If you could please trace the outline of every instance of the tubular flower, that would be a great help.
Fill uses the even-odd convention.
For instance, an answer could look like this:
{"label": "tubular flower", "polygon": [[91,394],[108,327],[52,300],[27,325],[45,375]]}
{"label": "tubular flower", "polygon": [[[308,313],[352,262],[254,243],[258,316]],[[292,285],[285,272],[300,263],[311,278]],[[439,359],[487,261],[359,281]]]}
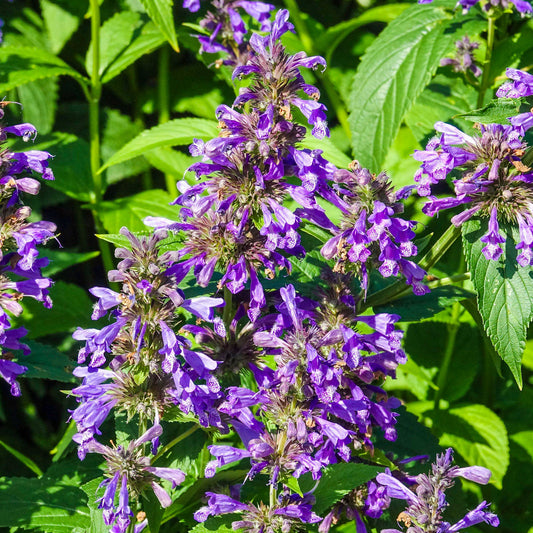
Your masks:
{"label": "tubular flower", "polygon": [[[103,510],[103,517],[106,525],[113,525],[114,533],[125,533],[131,521],[133,513],[129,505],[130,498],[137,499],[146,488],[150,486],[163,508],[170,506],[172,501],[166,490],[158,483],[158,479],[171,480],[173,488],[184,481],[185,475],[181,470],[174,468],[151,467],[150,458],[145,455],[143,449],[144,444],[157,438],[163,432],[160,424],[155,424],[137,439],[130,442],[127,447],[120,446],[111,448],[92,440],[88,447],[89,452],[101,454],[107,463],[107,476],[99,487],[105,489],[104,495],[97,500],[99,508]],[[115,502],[117,490],[119,491],[118,498],[118,506]]]}
{"label": "tubular flower", "polygon": [[[453,225],[459,226],[475,214],[489,218],[488,232],[480,240],[487,244],[482,251],[487,259],[497,259],[502,252],[501,245],[505,240],[499,233],[499,220],[519,225],[521,239],[516,248],[522,251],[516,259],[521,266],[533,264],[532,242],[530,236],[533,225],[533,173],[521,160],[527,146],[523,140],[524,129],[520,126],[494,124],[480,125],[481,135],[471,136],[448,124],[437,122],[434,127],[442,135],[430,141],[424,151],[416,151],[413,157],[422,163],[415,176],[419,194],[430,198],[423,208],[424,213],[431,217],[443,209],[464,205],[468,208],[451,218]],[[431,195],[431,186],[444,179],[453,169],[461,172],[461,178],[453,181],[455,196],[440,198]]]}
{"label": "tubular flower", "polygon": [[[461,477],[482,484],[488,483],[491,473],[487,468],[477,466],[462,468],[453,465],[453,451],[450,447],[445,453],[438,455],[429,474],[421,474],[416,477],[416,493],[388,473],[378,474],[376,479],[379,484],[385,487],[389,497],[407,500],[409,505],[406,510],[399,515],[398,520],[404,522],[412,533],[452,533],[483,522],[495,527],[499,526],[499,520],[496,515],[486,510],[489,505],[484,501],[475,509],[467,513],[463,519],[452,525],[443,520],[443,511],[449,506],[444,493],[455,484],[455,477]],[[401,533],[395,529],[386,529],[381,533]]]}
{"label": "tubular flower", "polygon": [[395,192],[387,175],[382,172],[377,177],[354,161],[350,170],[336,170],[332,176],[332,184],[326,198],[341,210],[342,217],[338,226],[332,223],[321,208],[299,209],[297,213],[335,234],[322,248],[321,253],[327,259],[336,259],[334,270],[342,273],[352,272],[360,278],[363,291],[367,291],[369,270],[376,268],[383,277],[401,274],[412,287],[415,294],[426,294],[429,290],[422,282],[426,272],[407,258],[416,255],[417,249],[413,242],[415,222],[404,220],[398,216],[403,210],[403,204],[399,201],[411,192],[409,188]]}
{"label": "tubular flower", "polygon": [[[39,174],[46,179],[54,179],[53,173],[48,167],[48,161],[52,156],[46,152],[32,150],[24,152],[14,152],[3,146],[0,150],[0,349],[0,376],[7,381],[14,396],[18,396],[22,393],[16,379],[28,369],[14,360],[15,356],[10,350],[18,350],[27,355],[30,351],[28,346],[19,341],[27,332],[24,327],[12,329],[12,318],[20,315],[23,309],[21,303],[22,298],[30,297],[43,303],[45,307],[49,308],[53,305],[47,290],[53,285],[51,280],[42,275],[41,269],[48,264],[48,259],[39,257],[38,246],[52,238],[56,229],[55,224],[45,221],[28,222],[32,209],[22,204],[25,194],[36,195],[40,189],[40,183],[32,176]],[[9,134],[19,136],[25,141],[33,140],[38,132],[31,124],[25,123],[12,126],[0,125],[0,144],[4,145]],[[4,115],[3,107],[9,102],[0,102],[0,120]]]}

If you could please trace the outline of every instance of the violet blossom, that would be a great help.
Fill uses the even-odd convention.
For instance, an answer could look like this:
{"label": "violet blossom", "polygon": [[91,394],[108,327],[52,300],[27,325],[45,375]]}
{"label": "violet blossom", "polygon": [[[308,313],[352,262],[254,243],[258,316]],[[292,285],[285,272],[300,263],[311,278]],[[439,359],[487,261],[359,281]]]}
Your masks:
{"label": "violet blossom", "polygon": [[[26,355],[30,353],[29,347],[19,340],[28,332],[21,327],[12,330],[12,318],[20,315],[23,309],[20,301],[24,298],[29,297],[41,302],[49,309],[52,303],[49,293],[52,281],[42,275],[41,269],[48,264],[48,260],[39,256],[38,246],[52,238],[56,229],[55,224],[45,221],[28,222],[32,210],[22,202],[26,194],[37,195],[41,184],[32,176],[39,174],[46,179],[53,179],[53,174],[47,163],[52,156],[46,152],[32,150],[24,152],[14,152],[9,149],[3,148],[0,154],[0,218],[2,222],[0,241],[0,346],[2,350],[0,357],[0,376],[7,381],[14,396],[19,396],[21,392],[17,378],[27,370],[25,366],[13,360],[15,356],[10,350],[20,351]],[[34,126],[27,123],[10,126],[0,125],[0,144],[4,145],[8,134],[19,136],[26,142],[34,139],[37,133]],[[0,102],[0,120],[4,115],[3,108],[10,102]]]}
{"label": "violet blossom", "polygon": [[[465,210],[450,219],[455,226],[459,226],[474,215],[489,218],[488,231],[480,240],[486,244],[482,251],[487,259],[497,260],[502,252],[501,244],[505,241],[499,232],[499,222],[502,221],[518,225],[520,233],[520,241],[516,247],[521,252],[516,258],[521,267],[533,264],[533,242],[530,237],[533,221],[531,210],[533,195],[533,173],[521,160],[527,146],[523,139],[525,132],[523,126],[494,124],[480,125],[481,135],[467,135],[454,126],[437,121],[435,128],[441,135],[431,140],[425,150],[416,151],[413,157],[422,163],[415,175],[419,194],[430,198],[423,208],[425,214],[433,216],[443,209],[465,206]],[[456,168],[462,177],[453,181],[455,196],[437,198],[431,194],[431,186],[443,180]]]}
{"label": "violet blossom", "polygon": [[[491,475],[488,469],[478,466],[460,468],[453,465],[453,450],[449,447],[445,453],[438,455],[430,473],[416,476],[416,488],[414,492],[389,473],[379,473],[376,479],[379,484],[385,487],[389,497],[406,500],[409,504],[406,510],[400,514],[398,520],[404,522],[411,533],[454,533],[458,531],[483,522],[495,527],[499,526],[499,518],[488,510],[489,504],[484,501],[473,510],[468,512],[462,519],[452,525],[444,520],[443,513],[448,506],[444,492],[455,484],[455,478],[461,477],[480,484],[487,484]],[[381,533],[402,533],[397,529],[385,529]]]}

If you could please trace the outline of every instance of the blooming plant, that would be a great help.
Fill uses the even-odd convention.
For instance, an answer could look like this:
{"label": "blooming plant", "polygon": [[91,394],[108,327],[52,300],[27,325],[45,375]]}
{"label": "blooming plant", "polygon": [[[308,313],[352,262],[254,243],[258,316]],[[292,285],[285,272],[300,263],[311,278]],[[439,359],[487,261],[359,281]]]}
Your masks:
{"label": "blooming plant", "polygon": [[533,316],[533,90],[530,2],[424,0],[416,3],[309,3],[238,0],[40,1],[17,0],[3,5],[0,86],[9,101],[0,101],[0,327],[0,405],[2,457],[9,458],[0,479],[0,527],[58,533],[207,532],[290,533],[301,532],[450,533],[462,530],[531,533],[533,518],[526,498],[532,488],[533,364],[528,327]]}

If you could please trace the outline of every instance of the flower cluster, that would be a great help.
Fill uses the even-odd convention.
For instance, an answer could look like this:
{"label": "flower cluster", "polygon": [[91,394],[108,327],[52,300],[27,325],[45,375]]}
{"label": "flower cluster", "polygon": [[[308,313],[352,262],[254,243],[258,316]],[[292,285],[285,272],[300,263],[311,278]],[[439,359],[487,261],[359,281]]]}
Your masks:
{"label": "flower cluster", "polygon": [[[134,498],[138,497],[146,487],[150,486],[163,508],[170,507],[171,499],[168,493],[156,480],[161,479],[170,481],[173,489],[185,480],[185,474],[177,468],[152,467],[150,458],[145,454],[144,445],[150,441],[154,442],[162,432],[160,424],[155,424],[137,439],[130,442],[127,447],[122,446],[110,447],[102,445],[96,441],[92,441],[88,451],[101,454],[106,461],[107,469],[107,476],[98,488],[105,488],[103,496],[98,499],[98,507],[103,510],[103,517],[106,525],[113,525],[112,533],[124,533],[130,524],[133,513],[129,505],[130,495]],[[118,489],[118,506],[115,500]]]}
{"label": "flower cluster", "polygon": [[475,64],[475,60],[473,56],[473,51],[479,48],[479,42],[471,42],[467,35],[463,39],[456,41],[455,45],[456,49],[455,57],[442,59],[440,63],[442,67],[450,64],[455,72],[462,72],[466,73],[469,69],[475,77],[479,77],[483,73],[479,66]]}
{"label": "flower cluster", "polygon": [[[19,396],[21,392],[16,377],[28,370],[24,366],[12,360],[14,356],[11,350],[20,350],[25,354],[29,354],[29,348],[19,340],[27,333],[24,327],[12,329],[12,316],[19,316],[23,309],[20,302],[23,298],[28,297],[41,301],[45,307],[50,308],[52,304],[48,291],[52,283],[50,279],[43,276],[41,270],[48,264],[48,260],[39,256],[38,246],[53,237],[56,229],[55,224],[45,221],[30,222],[31,209],[22,202],[24,194],[37,195],[40,189],[40,182],[33,177],[34,173],[46,179],[54,179],[53,173],[47,165],[51,155],[46,152],[31,150],[24,152],[14,152],[3,146],[0,153],[0,346],[2,351],[0,355],[0,375],[10,384],[12,395]],[[12,126],[0,126],[0,144],[5,145],[8,134],[16,135],[26,141],[35,138],[37,132],[31,124],[25,123]],[[0,120],[4,115],[3,108],[10,102],[3,101],[0,107]]]}
{"label": "flower cluster", "polygon": [[[397,216],[403,212],[403,199],[409,195],[412,187],[407,187],[395,192],[387,175],[383,172],[376,176],[355,161],[349,170],[337,170],[333,171],[331,188],[327,190],[327,199],[341,211],[341,222],[337,225],[331,222],[321,209],[302,209],[297,212],[335,235],[323,245],[321,252],[326,259],[336,259],[335,270],[341,272],[354,272],[361,280],[362,289],[366,292],[369,283],[368,278],[369,271],[376,267],[383,277],[402,274],[413,288],[415,294],[426,294],[429,290],[422,282],[426,272],[407,257],[417,255],[417,249],[413,242],[415,222],[405,220]],[[326,189],[322,188],[322,195]]]}
{"label": "flower cluster", "polygon": [[[376,479],[378,483],[385,487],[388,497],[406,500],[409,505],[406,510],[399,515],[398,520],[406,524],[410,533],[453,533],[477,524],[484,522],[495,528],[500,524],[496,515],[488,511],[489,504],[484,501],[453,525],[443,520],[443,511],[449,506],[444,493],[455,484],[455,478],[460,477],[481,484],[487,484],[492,473],[487,469],[479,466],[460,468],[453,464],[453,451],[450,447],[445,453],[438,455],[429,474],[421,474],[416,477],[416,493],[398,480],[389,473],[378,474]],[[381,533],[402,533],[397,529],[385,529]]]}
{"label": "flower cluster", "polygon": [[[480,240],[487,245],[482,249],[486,258],[496,260],[502,253],[501,243],[506,242],[499,232],[499,220],[517,224],[520,231],[520,241],[516,248],[520,250],[517,260],[521,266],[533,265],[533,218],[531,209],[533,196],[533,175],[522,161],[527,146],[523,139],[525,131],[523,126],[492,124],[480,125],[480,135],[469,135],[448,124],[439,121],[434,127],[441,135],[431,140],[424,151],[416,151],[413,157],[422,163],[414,178],[418,185],[419,194],[430,198],[422,210],[431,217],[443,209],[468,205],[466,209],[451,219],[454,225],[459,226],[475,214],[490,218],[487,232]],[[452,172],[459,172],[459,177],[453,181],[455,196],[440,198],[431,195],[431,186],[445,179]]]}
{"label": "flower cluster", "polygon": [[[158,244],[167,235],[165,230],[156,231],[150,238],[136,237],[124,228],[120,232],[127,236],[131,244],[131,249],[119,248],[115,254],[122,259],[115,271],[109,272],[109,280],[123,283],[121,294],[99,286],[90,290],[99,299],[94,308],[92,319],[98,319],[111,310],[114,321],[100,329],[78,329],[74,334],[75,339],[85,341],[85,346],[80,349],[78,360],[80,364],[89,359],[88,366],[76,369],[75,374],[84,379],[81,386],[73,390],[81,404],[71,413],[78,426],[79,455],[82,459],[112,408],[126,411],[129,417],[137,414],[147,421],[156,421],[168,406],[178,404],[184,412],[193,412],[205,425],[217,423],[211,417],[211,404],[219,395],[220,385],[210,373],[218,364],[207,356],[191,349],[190,342],[184,337],[173,332],[180,319],[179,312],[188,312],[202,320],[212,320],[214,307],[222,305],[223,299],[204,297],[186,299],[178,284],[185,275],[183,268],[171,265],[177,252],[159,253]],[[101,368],[107,363],[110,367],[109,371]]]}
{"label": "flower cluster", "polygon": [[[207,142],[197,141],[191,146],[191,153],[203,159],[190,168],[202,182],[192,187],[185,182],[177,183],[181,194],[175,203],[182,206],[180,223],[149,216],[144,222],[156,227],[185,231],[184,246],[180,253],[190,257],[181,264],[193,269],[199,285],[207,286],[216,268],[226,272],[217,286],[226,287],[233,295],[243,291],[250,281],[249,315],[256,318],[266,302],[260,278],[262,268],[266,278],[272,278],[277,270],[290,270],[290,264],[284,254],[303,255],[298,228],[301,220],[283,204],[291,197],[302,205],[311,207],[316,203],[312,194],[315,186],[307,176],[304,159],[310,154],[293,146],[305,136],[305,127],[292,122],[291,107],[298,108],[313,127],[313,134],[320,138],[327,134],[324,106],[316,101],[318,90],[304,82],[300,69],[326,64],[321,57],[308,57],[303,53],[289,55],[279,41],[282,34],[292,30],[287,11],[278,11],[270,33],[265,38],[253,33],[249,42],[252,52],[246,64],[235,69],[234,76],[251,76],[251,83],[242,90],[234,103],[235,107],[247,106],[243,112],[221,105],[217,111],[222,130],[220,136]],[[290,183],[286,178],[296,173],[303,184]],[[312,99],[303,98],[302,94],[312,94]]]}

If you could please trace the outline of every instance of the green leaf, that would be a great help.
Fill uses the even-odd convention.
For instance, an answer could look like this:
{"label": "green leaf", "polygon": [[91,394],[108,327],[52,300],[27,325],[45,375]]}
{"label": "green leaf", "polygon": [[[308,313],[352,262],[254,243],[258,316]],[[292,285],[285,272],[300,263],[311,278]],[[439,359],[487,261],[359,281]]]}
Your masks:
{"label": "green leaf", "polygon": [[154,190],[144,191],[135,195],[108,202],[103,202],[97,206],[98,213],[103,225],[108,232],[112,234],[118,234],[121,227],[126,226],[131,232],[142,232],[148,229],[143,222],[144,218],[148,216],[159,216],[168,218],[172,220],[177,220],[179,209],[175,206],[168,205],[175,199],[166,192],[155,188]]}
{"label": "green leaf", "polygon": [[517,115],[520,111],[521,99],[503,98],[498,98],[500,99],[493,100],[483,107],[470,112],[457,115],[453,118],[462,118],[472,122],[477,122],[483,124],[497,123],[509,125],[509,121],[508,118]]}
{"label": "green leaf", "polygon": [[92,303],[86,291],[74,284],[58,281],[50,288],[50,295],[53,301],[53,307],[49,309],[44,308],[40,302],[29,300],[23,300],[24,311],[17,321],[17,325],[25,325],[29,331],[28,338],[33,339],[57,333],[65,333],[74,331],[77,326],[84,327],[94,326],[90,318],[92,310]]}
{"label": "green leaf", "polygon": [[400,314],[402,322],[416,322],[422,319],[429,318],[442,311],[456,302],[473,297],[474,293],[460,287],[448,285],[444,287],[439,287],[432,289],[430,293],[421,296],[417,296],[412,294],[395,300],[382,306],[378,306],[374,309],[376,313],[389,313]]}
{"label": "green leaf", "polygon": [[[482,350],[482,339],[477,332],[477,328],[463,322],[458,329],[453,352],[449,365],[448,374],[449,378],[443,386],[441,397],[450,402],[456,401],[469,391],[480,366],[480,354]],[[432,378],[437,375],[444,359],[447,342],[449,334],[446,325],[441,322],[427,322],[409,325],[405,338],[405,349],[409,358],[426,371],[426,374]],[[409,381],[412,376],[408,375],[405,389],[410,390],[411,386]],[[426,383],[426,396],[416,395],[421,399],[427,399],[427,388],[430,383]],[[409,368],[405,368],[406,372],[409,372]],[[418,383],[418,390],[422,387]]]}
{"label": "green leaf", "polygon": [[387,27],[370,46],[362,59],[354,78],[349,104],[350,112],[349,120],[352,133],[352,144],[355,158],[364,166],[375,172],[379,171],[387,153],[394,140],[404,117],[416,98],[430,81],[440,62],[450,44],[450,37],[444,34],[451,17],[445,9],[433,3],[428,5],[413,5],[406,10]]}
{"label": "green leaf", "polygon": [[[340,23],[330,27],[317,39],[315,46],[318,51],[327,53],[327,58],[331,58],[332,54],[341,42],[351,33],[356,29],[362,26],[370,23],[379,22],[390,23],[410,6],[406,3],[400,3],[396,4],[389,4],[368,9],[360,16]],[[326,60],[329,64],[329,59]]]}
{"label": "green leaf", "polygon": [[99,485],[102,481],[102,477],[99,477],[81,485],[81,488],[87,496],[90,515],[90,529],[85,533],[109,533],[109,526],[106,525],[103,519],[102,509],[98,509],[96,502]]}
{"label": "green leaf", "polygon": [[523,459],[527,462],[533,462],[533,430],[524,430],[514,434],[509,437],[512,442],[516,444],[521,448],[524,453]]}
{"label": "green leaf", "polygon": [[86,506],[87,498],[86,494],[77,487],[61,483],[56,479],[45,477],[40,478],[0,478],[0,526],[9,527],[38,528],[45,531],[52,531],[56,533],[71,533],[76,528],[90,528],[90,513]]}
{"label": "green leaf", "polygon": [[488,219],[473,218],[463,224],[463,246],[468,267],[471,272],[471,280],[478,295],[478,306],[486,331],[497,352],[510,369],[519,387],[522,388],[521,359],[525,346],[527,327],[533,317],[533,267],[520,267],[516,261],[517,253],[515,246],[520,240],[518,228],[509,224],[500,222],[500,234],[506,237],[503,252],[497,261],[486,259],[482,253],[483,244],[480,239],[488,230]]}
{"label": "green leaf", "polygon": [[141,0],[141,1],[151,19],[165,37],[175,51],[179,53],[179,50],[176,33],[173,16],[173,0]]}
{"label": "green leaf", "polygon": [[70,76],[80,81],[85,82],[89,81],[85,77],[73,69],[62,60],[44,49],[35,47],[5,46],[0,47],[0,93],[4,94],[8,91],[14,88],[33,81],[64,75]]}
{"label": "green leaf", "polygon": [[165,123],[144,131],[139,135],[125,145],[108,160],[99,171],[100,172],[111,166],[131,159],[159,147],[185,145],[191,144],[194,138],[205,139],[209,139],[218,136],[219,130],[216,122],[197,118],[179,118]]}
{"label": "green leaf", "polygon": [[197,159],[191,157],[170,148],[157,148],[143,154],[147,161],[154,167],[166,174],[170,174],[176,176],[177,179],[182,180],[187,171],[187,170]]}
{"label": "green leaf", "polygon": [[58,190],[71,197],[80,201],[89,202],[93,196],[92,188],[93,186],[92,177],[90,169],[89,146],[86,141],[72,134],[56,132],[51,135],[38,138],[39,142],[34,144],[33,149],[48,151],[55,157],[50,166],[54,171],[55,180],[47,182],[46,185]]}
{"label": "green leaf", "polygon": [[141,57],[155,50],[165,42],[165,38],[152,22],[148,22],[136,30],[131,41],[126,47],[121,50],[120,54],[116,56],[112,63],[108,67],[102,77],[101,82],[105,84],[115,77]]}
{"label": "green leaf", "polygon": [[[101,155],[103,159],[108,159],[122,147],[124,143],[130,141],[140,133],[141,129],[138,124],[134,123],[127,115],[123,115],[118,110],[106,109],[106,119],[102,139]],[[108,169],[106,173],[106,185],[116,183],[123,179],[140,174],[149,168],[143,157],[137,157]]]}
{"label": "green leaf", "polygon": [[[142,23],[140,14],[128,10],[123,12],[115,13],[111,18],[105,21],[100,30],[100,59],[98,73],[101,78],[108,68],[113,62],[131,43],[135,34]],[[90,76],[93,66],[93,48],[92,42],[87,51],[86,60],[86,71]]]}
{"label": "green leaf", "polygon": [[437,74],[416,100],[414,104],[405,117],[405,122],[411,130],[420,144],[425,144],[428,139],[435,135],[434,124],[438,121],[452,122],[462,130],[467,132],[471,125],[467,120],[456,119],[461,113],[465,113],[475,107],[477,99],[477,91],[472,86],[467,84],[459,77],[450,78],[441,74]]}
{"label": "green leaf", "polygon": [[235,533],[231,525],[232,519],[228,517],[213,517],[204,522],[198,524],[190,530],[190,533]]}
{"label": "green leaf", "polygon": [[351,158],[344,153],[338,148],[337,148],[329,138],[317,139],[310,134],[308,134],[300,144],[300,148],[306,148],[312,150],[319,149],[323,152],[322,156],[335,165],[340,168],[346,168],[351,162]]}
{"label": "green leaf", "polygon": [[[355,488],[372,479],[379,473],[384,471],[383,467],[376,466],[359,463],[338,463],[325,468],[317,488],[312,492],[316,499],[314,510],[319,515],[327,511],[330,507]],[[300,481],[300,485],[304,493],[309,491],[314,487],[316,482],[308,475],[303,475]]]}
{"label": "green leaf", "polygon": [[43,473],[36,463],[31,459],[7,444],[0,440],[0,446],[1,446],[12,455],[33,472],[38,476],[41,476]]}
{"label": "green leaf", "polygon": [[42,14],[51,51],[56,54],[60,52],[66,43],[79,26],[83,15],[78,8],[76,13],[76,2],[70,2],[70,6],[64,2],[62,7],[61,2],[53,2],[49,0],[40,0]]}
{"label": "green leaf", "polygon": [[72,372],[75,366],[75,361],[71,360],[68,356],[58,350],[54,347],[33,341],[27,341],[32,352],[27,356],[22,356],[18,362],[29,368],[23,377],[30,378],[49,379],[64,382],[75,382]]}
{"label": "green leaf", "polygon": [[57,104],[58,88],[58,80],[54,78],[48,78],[20,86],[18,89],[19,100],[23,108],[23,113],[24,121],[28,122],[34,125],[40,135],[47,134],[52,130],[54,123]]}
{"label": "green leaf", "polygon": [[290,476],[285,479],[283,483],[288,487],[290,488],[292,492],[296,493],[303,497],[303,493],[299,485],[298,479],[292,476]]}
{"label": "green leaf", "polygon": [[45,252],[46,257],[50,260],[50,264],[43,269],[43,274],[47,277],[52,277],[72,266],[88,261],[97,257],[101,254],[99,251],[81,253],[75,252],[71,252],[64,250],[55,250],[47,249]]}
{"label": "green leaf", "polygon": [[316,286],[326,262],[321,255],[319,250],[313,250],[308,252],[304,258],[298,258],[293,256],[289,258],[291,264],[293,269],[293,274],[296,274],[298,279],[301,281],[312,281]]}
{"label": "green leaf", "polygon": [[486,406],[478,404],[472,404],[453,408],[446,411],[433,411],[424,413],[433,420],[433,430],[439,434],[439,443],[445,447],[452,447],[467,461],[470,466],[476,465],[485,467],[491,470],[492,474],[491,483],[501,490],[503,478],[509,465],[509,445],[506,427],[500,418]]}

